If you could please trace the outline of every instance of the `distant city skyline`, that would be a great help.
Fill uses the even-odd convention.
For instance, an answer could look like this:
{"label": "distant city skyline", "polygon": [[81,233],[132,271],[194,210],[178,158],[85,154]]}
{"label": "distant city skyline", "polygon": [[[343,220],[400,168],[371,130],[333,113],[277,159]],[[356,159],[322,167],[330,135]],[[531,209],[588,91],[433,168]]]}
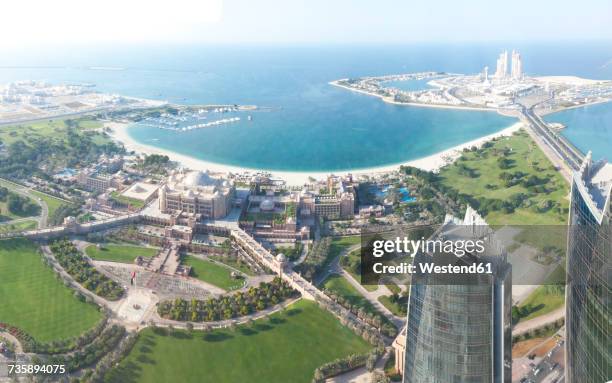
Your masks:
{"label": "distant city skyline", "polygon": [[397,0],[385,0],[375,3],[363,1],[339,0],[331,2],[319,0],[303,1],[259,0],[255,2],[243,0],[176,0],[171,3],[137,0],[126,2],[115,0],[88,2],[65,0],[46,2],[35,0],[25,0],[4,6],[4,19],[0,26],[0,34],[11,37],[0,40],[0,48],[28,45],[107,42],[222,43],[370,43],[385,42],[392,43],[460,41],[531,41],[600,40],[612,39],[612,3],[605,0],[594,0],[577,5],[571,0],[556,1],[550,0],[539,1],[516,0],[497,7],[484,0],[472,0],[460,2],[437,0],[426,2],[404,2]]}

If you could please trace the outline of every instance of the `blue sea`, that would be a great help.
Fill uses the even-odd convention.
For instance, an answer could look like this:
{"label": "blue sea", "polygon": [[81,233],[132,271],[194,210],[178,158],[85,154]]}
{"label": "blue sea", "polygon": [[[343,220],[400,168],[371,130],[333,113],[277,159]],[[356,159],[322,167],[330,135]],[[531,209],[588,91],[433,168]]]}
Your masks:
{"label": "blue sea", "polygon": [[[267,45],[143,45],[137,46],[49,47],[0,55],[0,83],[26,79],[43,80],[56,83],[92,83],[100,91],[186,104],[253,104],[267,109],[251,113],[251,122],[243,113],[241,122],[181,133],[137,124],[130,128],[129,133],[137,141],[216,163],[273,170],[308,171],[337,171],[387,165],[420,158],[503,129],[514,123],[514,119],[487,112],[412,107],[389,105],[376,98],[333,87],[328,82],[339,78],[434,70],[459,73],[477,73],[486,65],[493,67],[497,54],[503,49],[520,49],[526,72],[531,75],[574,75],[598,79],[612,79],[612,45],[605,43],[555,44],[522,44],[500,43],[483,45],[301,45],[297,46]],[[551,121],[568,122],[564,133],[583,151],[592,149],[596,157],[612,157],[612,104],[603,104],[587,108],[571,110],[546,117]],[[405,83],[409,87],[426,87],[425,83]]]}

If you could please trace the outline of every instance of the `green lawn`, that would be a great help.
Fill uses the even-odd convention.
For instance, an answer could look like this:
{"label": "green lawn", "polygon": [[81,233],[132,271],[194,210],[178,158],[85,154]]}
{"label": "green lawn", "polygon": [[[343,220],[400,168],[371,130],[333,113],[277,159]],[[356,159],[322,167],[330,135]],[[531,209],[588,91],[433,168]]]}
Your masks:
{"label": "green lawn", "polygon": [[[22,218],[26,216],[15,214],[9,211],[8,207],[6,202],[0,201],[0,222],[3,221]],[[26,190],[23,186],[4,179],[0,179],[0,187],[5,187],[11,191],[20,190]],[[20,197],[25,197],[23,194],[17,193]],[[36,203],[31,197],[30,199],[31,202]]]}
{"label": "green lawn", "polygon": [[74,296],[72,291],[56,278],[54,273],[50,268],[43,264],[34,244],[24,239],[0,240],[0,321],[19,327],[41,342],[45,342],[77,336],[93,326],[101,319],[101,315],[96,306],[78,301]]}
{"label": "green lawn", "polygon": [[177,330],[174,335],[160,335],[149,329],[143,330],[131,352],[107,378],[107,382],[135,382],[228,383],[239,382],[262,383],[310,383],[315,369],[323,364],[348,355],[365,353],[370,349],[369,345],[347,328],[341,325],[337,319],[311,302],[302,299],[283,312],[272,315],[270,319],[262,319],[254,322],[253,326],[241,326],[236,331],[226,330],[215,330],[206,334],[195,331],[191,334]]}
{"label": "green lawn", "polygon": [[129,205],[137,209],[141,209],[145,206],[145,202],[140,200],[128,197],[123,196],[114,190],[110,195],[111,199],[123,204]]}
{"label": "green lawn", "polygon": [[364,308],[366,312],[379,313],[377,309],[352,285],[342,276],[338,275],[332,275],[327,278],[323,284],[324,288],[344,297],[351,305]]}
{"label": "green lawn", "polygon": [[69,202],[41,192],[32,190],[30,193],[35,196],[43,200],[47,204],[48,208],[48,217],[52,217],[56,210],[63,205],[67,205],[71,203]]}
{"label": "green lawn", "polygon": [[[529,196],[528,201],[529,206],[520,207],[511,213],[505,213],[500,210],[489,212],[486,216],[487,222],[492,225],[564,225],[567,219],[567,212],[563,210],[568,207],[568,200],[569,186],[558,171],[553,168],[550,162],[525,131],[520,131],[512,136],[495,140],[491,148],[484,148],[478,151],[465,153],[456,162],[441,169],[440,174],[443,184],[453,188],[459,192],[470,195],[476,198],[483,197],[505,201],[510,197],[518,193],[530,194],[529,190],[521,184],[508,187],[504,185],[499,176],[503,172],[513,173],[519,171],[527,174],[522,179],[534,176],[548,179],[544,185],[548,189],[549,193],[536,193]],[[538,204],[546,200],[554,201],[555,206],[545,211],[535,211]],[[509,150],[509,154],[505,158],[510,162],[509,169],[502,169],[498,164],[498,159],[503,157],[503,150]],[[463,166],[471,169],[477,176],[473,178],[461,172]]]}
{"label": "green lawn", "polygon": [[382,304],[388,309],[396,316],[405,317],[407,313],[407,309],[408,297],[400,297],[398,302],[392,302],[390,296],[378,296],[378,301]]}
{"label": "green lawn", "polygon": [[361,236],[356,236],[336,237],[332,238],[332,239],[327,256],[324,262],[324,266],[322,270],[326,269],[331,261],[339,255],[344,251],[353,246],[360,244],[361,240]]}
{"label": "green lawn", "polygon": [[[54,120],[48,120],[5,126],[0,128],[0,140],[7,145],[17,141],[35,138],[50,137],[58,137],[65,133],[67,129],[66,119],[56,119]],[[82,131],[86,131],[96,129],[102,127],[101,122],[85,117],[83,118],[71,119],[78,128]]]}
{"label": "green lawn", "polygon": [[247,275],[252,276],[256,274],[244,263],[242,262],[239,263],[236,259],[229,257],[211,255],[209,258],[233,268],[238,270]]}
{"label": "green lawn", "polygon": [[241,288],[244,283],[244,279],[232,279],[231,274],[232,270],[224,266],[208,260],[203,260],[190,255],[186,255],[181,263],[192,267],[191,276],[198,279],[226,290],[231,290]]}
{"label": "green lawn", "polygon": [[531,307],[531,312],[526,316],[521,318],[520,321],[528,320],[551,312],[563,306],[565,301],[565,294],[561,291],[555,291],[551,286],[543,285],[536,288],[518,308]]}
{"label": "green lawn", "polygon": [[154,256],[158,253],[159,249],[150,247],[146,247],[126,245],[105,244],[99,249],[94,245],[88,246],[85,251],[89,257],[96,260],[126,263],[133,263],[136,257],[141,256],[145,258],[149,258]]}
{"label": "green lawn", "polygon": [[29,220],[20,221],[16,223],[12,223],[0,224],[0,233],[4,233],[22,231],[36,229],[37,227],[37,221],[28,219]]}

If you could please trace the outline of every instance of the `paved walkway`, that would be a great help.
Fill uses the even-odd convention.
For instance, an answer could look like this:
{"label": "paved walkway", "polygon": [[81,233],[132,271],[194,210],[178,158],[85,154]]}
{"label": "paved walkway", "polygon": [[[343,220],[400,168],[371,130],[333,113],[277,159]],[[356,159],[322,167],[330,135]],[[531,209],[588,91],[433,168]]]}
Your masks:
{"label": "paved walkway", "polygon": [[355,250],[360,248],[360,243],[343,249],[340,253],[329,265],[327,269],[323,271],[321,275],[317,278],[316,285],[319,285],[325,281],[330,275],[335,274],[343,276],[350,284],[380,312],[399,328],[401,328],[404,324],[404,320],[401,318],[396,316],[380,302],[378,300],[379,296],[390,295],[393,293],[384,285],[379,285],[375,291],[369,291],[363,287],[360,282],[355,279],[351,274],[347,272],[340,266],[339,261],[341,257],[345,256]]}
{"label": "paved walkway", "polygon": [[117,301],[109,301],[99,296],[88,290],[79,284],[71,275],[66,272],[56,259],[49,246],[45,245],[41,247],[44,256],[49,259],[53,261],[55,265],[54,267],[59,270],[60,275],[65,279],[69,280],[76,289],[84,295],[89,297],[97,304],[108,308],[115,311],[120,304],[121,300]]}
{"label": "paved walkway", "polygon": [[395,315],[377,299],[380,297],[393,294],[385,285],[378,285],[378,288],[374,291],[369,291],[362,286],[352,275],[344,270],[342,270],[341,275],[355,288],[380,312],[399,328],[404,327],[404,319]]}
{"label": "paved walkway", "polygon": [[[232,325],[244,324],[252,320],[260,319],[282,310],[303,298],[297,297],[257,312],[241,317],[231,319],[212,322],[191,322],[194,329],[199,330],[206,328],[226,328]],[[182,321],[176,321],[162,318],[158,315],[156,309],[148,319],[152,319],[156,326],[167,327],[172,326],[176,328],[186,328],[188,322]]]}
{"label": "paved walkway", "polygon": [[7,332],[0,332],[0,340],[3,338],[8,341],[14,345],[15,345],[15,349],[14,352],[19,354],[23,353],[23,349],[22,346],[17,338]]}

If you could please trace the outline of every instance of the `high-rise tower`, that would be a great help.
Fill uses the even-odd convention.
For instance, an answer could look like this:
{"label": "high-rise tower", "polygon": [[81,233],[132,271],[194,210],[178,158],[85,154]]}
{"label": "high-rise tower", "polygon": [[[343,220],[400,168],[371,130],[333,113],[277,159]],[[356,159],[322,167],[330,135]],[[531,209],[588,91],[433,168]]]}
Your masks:
{"label": "high-rise tower", "polygon": [[610,342],[612,325],[612,237],[610,221],[611,216],[612,166],[604,161],[593,163],[589,152],[580,169],[573,175],[568,235],[567,258],[566,312],[566,383],[596,383],[612,381],[612,347]]}
{"label": "high-rise tower", "polygon": [[[452,280],[440,280],[433,274],[422,279],[412,281],[408,306],[404,377],[404,383],[472,382],[507,383],[511,382],[511,305],[511,268],[506,259],[506,254],[482,218],[469,207],[464,220],[447,219],[438,234],[437,239],[483,239],[486,244],[484,253],[468,254],[460,258],[450,255],[451,263],[458,265],[468,265],[481,262],[491,262],[494,272],[487,275],[478,274],[456,277]],[[431,262],[430,254],[416,254],[414,264]],[[435,259],[446,255],[434,254]]]}
{"label": "high-rise tower", "polygon": [[517,79],[517,80],[522,78],[522,63],[521,54],[514,50],[512,51],[511,64],[511,76],[513,79]]}
{"label": "high-rise tower", "polygon": [[509,52],[505,51],[500,54],[498,59],[497,60],[495,76],[498,79],[503,79],[507,77],[508,70],[508,53]]}

